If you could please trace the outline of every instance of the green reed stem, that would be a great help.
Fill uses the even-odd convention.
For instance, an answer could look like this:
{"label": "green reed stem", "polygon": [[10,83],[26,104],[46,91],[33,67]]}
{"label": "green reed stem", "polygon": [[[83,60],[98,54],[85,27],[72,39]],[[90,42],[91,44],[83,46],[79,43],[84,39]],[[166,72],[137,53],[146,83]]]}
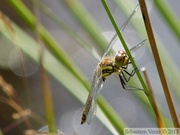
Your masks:
{"label": "green reed stem", "polygon": [[[115,21],[105,1],[106,0],[101,0],[104,7],[111,21],[112,25],[113,25],[116,32],[126,52],[129,57],[133,67],[135,68],[133,69],[138,69],[136,64],[134,60],[131,55],[130,51],[126,44],[124,39]],[[139,71],[140,70],[136,70],[136,73],[139,80],[140,81],[146,95],[149,95],[149,92],[143,79]]]}

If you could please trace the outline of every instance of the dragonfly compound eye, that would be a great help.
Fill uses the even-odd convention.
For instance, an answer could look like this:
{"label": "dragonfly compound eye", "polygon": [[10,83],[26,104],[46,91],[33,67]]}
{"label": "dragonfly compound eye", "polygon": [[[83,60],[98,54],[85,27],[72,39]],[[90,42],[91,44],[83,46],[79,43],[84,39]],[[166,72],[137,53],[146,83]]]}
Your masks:
{"label": "dragonfly compound eye", "polygon": [[118,51],[118,52],[115,57],[115,61],[120,63],[124,61],[124,59],[126,56],[124,51]]}
{"label": "dragonfly compound eye", "polygon": [[115,57],[115,62],[116,66],[120,67],[123,66],[124,66],[124,64],[126,57],[126,53],[125,52],[121,50],[120,52],[119,50]]}

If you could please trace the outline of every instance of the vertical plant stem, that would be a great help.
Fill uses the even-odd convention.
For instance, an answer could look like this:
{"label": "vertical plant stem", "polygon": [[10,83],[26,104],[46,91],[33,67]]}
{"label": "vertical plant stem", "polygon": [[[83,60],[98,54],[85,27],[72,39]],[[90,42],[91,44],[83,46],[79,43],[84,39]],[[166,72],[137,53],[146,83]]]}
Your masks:
{"label": "vertical plant stem", "polygon": [[160,112],[156,103],[155,97],[150,83],[147,72],[145,68],[142,68],[142,72],[143,72],[146,83],[149,91],[149,97],[148,95],[149,101],[150,101],[155,113],[157,120],[157,124],[159,128],[165,128],[165,126],[163,120],[162,120]]}
{"label": "vertical plant stem", "polygon": [[[135,68],[133,69],[137,69],[137,66],[134,60],[131,55],[130,51],[127,46],[123,37],[114,19],[105,1],[106,0],[101,0],[104,7],[110,19],[113,26],[114,26],[114,30],[115,29],[118,36],[126,52],[129,57],[133,67]],[[140,70],[136,70],[136,73],[139,79],[139,81],[140,81],[146,95],[149,95],[148,90],[142,77],[139,71]]]}
{"label": "vertical plant stem", "polygon": [[40,73],[41,83],[43,94],[44,102],[46,117],[48,125],[49,131],[49,133],[55,133],[57,132],[55,126],[54,114],[53,109],[52,97],[51,92],[49,87],[47,75],[46,76],[45,70],[42,64],[41,63],[40,70],[41,70]]}
{"label": "vertical plant stem", "polygon": [[180,127],[178,119],[174,105],[172,99],[170,92],[164,72],[160,58],[157,48],[157,47],[154,36],[150,21],[146,6],[145,1],[146,0],[139,0],[140,5],[142,13],[143,18],[145,25],[149,40],[153,54],[155,61],[156,65],[160,78],[163,88],[164,92],[168,105],[173,122],[175,127],[178,128]]}
{"label": "vertical plant stem", "polygon": [[54,114],[54,110],[53,106],[51,90],[49,84],[47,75],[43,65],[44,52],[44,48],[41,42],[41,38],[38,32],[39,22],[38,17],[39,19],[38,15],[38,11],[36,7],[34,7],[34,13],[36,18],[35,21],[35,32],[38,44],[40,47],[40,54],[39,58],[40,64],[40,75],[42,90],[44,101],[45,111],[47,123],[48,125],[49,133],[57,133],[56,127],[55,125]]}

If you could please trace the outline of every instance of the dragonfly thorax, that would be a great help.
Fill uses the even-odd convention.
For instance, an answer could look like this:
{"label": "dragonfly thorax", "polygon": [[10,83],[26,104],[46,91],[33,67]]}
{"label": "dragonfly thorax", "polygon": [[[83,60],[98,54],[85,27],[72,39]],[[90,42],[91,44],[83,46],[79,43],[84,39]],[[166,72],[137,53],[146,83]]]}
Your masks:
{"label": "dragonfly thorax", "polygon": [[102,78],[104,82],[106,78],[106,77],[110,75],[115,72],[115,68],[114,64],[115,66],[114,59],[114,58],[109,56],[104,58],[103,58],[100,64],[102,72]]}
{"label": "dragonfly thorax", "polygon": [[129,58],[125,51],[121,50],[120,51],[119,50],[115,56],[115,65],[119,68],[124,66],[128,64]]}

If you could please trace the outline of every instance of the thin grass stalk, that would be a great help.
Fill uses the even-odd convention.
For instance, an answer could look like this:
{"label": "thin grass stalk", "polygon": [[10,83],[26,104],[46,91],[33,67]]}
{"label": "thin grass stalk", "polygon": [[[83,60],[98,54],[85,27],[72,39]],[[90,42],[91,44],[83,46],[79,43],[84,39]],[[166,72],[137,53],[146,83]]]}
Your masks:
{"label": "thin grass stalk", "polygon": [[151,86],[151,85],[147,72],[145,68],[142,68],[141,71],[143,72],[146,83],[149,91],[149,96],[148,96],[150,101],[155,113],[157,121],[157,124],[159,128],[165,128],[165,126],[163,120],[162,120],[160,112],[156,102],[153,90]]}
{"label": "thin grass stalk", "polygon": [[42,65],[41,63],[40,70],[40,78],[41,82],[42,90],[44,101],[45,111],[47,123],[48,125],[49,133],[57,133],[57,130],[55,125],[54,112],[53,104],[52,99],[51,89],[50,89],[48,80],[47,76],[45,72],[45,70]]}
{"label": "thin grass stalk", "polygon": [[[126,44],[124,39],[115,21],[105,1],[106,0],[101,0],[104,7],[111,21],[112,25],[113,25],[116,32],[126,52],[129,57],[133,67],[135,68],[133,69],[138,69],[136,64],[134,60],[131,55],[130,51]],[[136,73],[138,77],[139,81],[140,81],[146,95],[149,95],[148,90],[142,77],[139,71],[140,70],[136,70]]]}
{"label": "thin grass stalk", "polygon": [[175,15],[170,7],[166,2],[166,1],[159,0],[155,0],[154,3],[157,9],[167,24],[169,26],[176,37],[176,38],[180,43],[180,26],[179,28],[180,21],[176,15]]}
{"label": "thin grass stalk", "polygon": [[19,119],[15,121],[14,121],[10,124],[2,129],[2,131],[5,135],[9,133],[9,132],[15,128],[24,121],[21,120],[23,119]]}
{"label": "thin grass stalk", "polygon": [[14,119],[16,120],[7,126],[3,128],[3,132],[6,133],[13,129],[15,127],[20,123],[18,122],[17,121],[19,120],[25,123],[25,124],[27,128],[27,129],[31,129],[33,127],[31,123],[28,118],[29,117],[24,117],[24,115],[21,115],[27,110],[23,110],[25,109],[13,100],[8,98],[6,98],[2,96],[0,96],[0,102],[4,103],[5,104],[6,104],[14,109],[17,113],[14,113],[12,116],[13,120]]}
{"label": "thin grass stalk", "polygon": [[0,87],[2,87],[2,91],[9,97],[7,98],[10,98],[15,101],[18,102],[17,99],[17,94],[15,90],[12,86],[12,85],[7,83],[1,75],[0,73]]}
{"label": "thin grass stalk", "polygon": [[171,116],[175,127],[178,128],[180,127],[178,119],[174,105],[174,103],[173,103],[169,87],[168,86],[167,82],[162,65],[159,54],[156,43],[153,32],[150,21],[146,6],[145,1],[143,0],[139,0],[140,5],[143,18],[146,29],[148,36],[151,47],[153,54],[156,65],[160,78],[161,82],[168,105]]}
{"label": "thin grass stalk", "polygon": [[[16,109],[17,113],[15,113],[12,115],[12,118],[17,119],[17,117],[16,116],[19,115],[19,116],[28,110],[30,111],[28,112],[30,112],[28,116],[33,118],[35,120],[41,124],[45,124],[45,121],[37,115],[35,113],[31,112],[32,111],[28,109],[24,109],[18,102],[16,90],[14,89],[12,85],[6,82],[0,74],[0,86],[4,92],[8,97],[9,98],[6,98],[2,96],[0,96],[0,102],[1,102],[8,105],[9,106],[11,106],[15,111]],[[33,126],[29,126],[29,128],[31,127]],[[17,115],[15,116],[14,114],[15,114]]]}
{"label": "thin grass stalk", "polygon": [[[37,121],[38,122],[43,125],[45,124],[44,120],[34,113],[29,109],[25,109],[17,102],[21,99],[17,99],[17,95],[18,96],[15,89],[14,89],[12,85],[6,82],[0,74],[0,86],[4,92],[8,97],[9,98],[6,98],[2,96],[0,96],[0,102],[1,102],[13,108],[13,109],[17,112],[12,114],[12,118],[16,120],[15,121],[4,128],[3,129],[4,133],[6,133],[8,132],[19,125],[20,124],[19,121],[24,122],[28,129],[32,129],[32,124],[30,123],[31,122],[24,119],[28,119],[30,117]],[[26,117],[24,118],[21,117]]]}
{"label": "thin grass stalk", "polygon": [[51,90],[48,79],[46,72],[43,65],[44,61],[44,48],[41,41],[41,38],[38,32],[39,23],[38,16],[38,10],[34,7],[33,6],[34,11],[33,9],[36,18],[35,21],[36,25],[35,26],[35,33],[38,45],[39,45],[40,49],[39,61],[40,65],[40,77],[42,90],[42,94],[43,94],[45,110],[46,118],[48,126],[49,133],[57,133],[55,122],[54,113],[54,111],[52,97]]}

